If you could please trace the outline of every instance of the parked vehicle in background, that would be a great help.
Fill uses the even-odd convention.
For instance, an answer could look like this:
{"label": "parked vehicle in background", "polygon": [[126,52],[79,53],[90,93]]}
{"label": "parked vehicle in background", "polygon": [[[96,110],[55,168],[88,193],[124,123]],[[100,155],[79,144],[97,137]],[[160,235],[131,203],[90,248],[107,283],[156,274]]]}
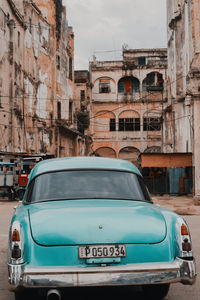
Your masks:
{"label": "parked vehicle in background", "polygon": [[40,156],[34,156],[32,157],[26,157],[22,159],[20,159],[16,165],[18,169],[18,183],[16,186],[16,194],[19,199],[22,200],[26,187],[28,183],[29,175],[34,166],[40,161],[41,161],[44,159]]}
{"label": "parked vehicle in background", "polygon": [[28,157],[22,157],[22,156],[15,158],[9,159],[13,162],[7,161],[0,161],[0,197],[7,198],[11,201],[18,199],[22,200],[28,181],[29,175],[33,167],[40,161],[46,158],[45,157],[44,155],[38,156],[40,155],[34,155],[36,156]]}
{"label": "parked vehicle in background", "polygon": [[11,222],[9,237],[8,254],[9,283],[11,288],[15,293],[15,300],[23,299],[27,290],[34,289],[46,294],[48,300],[61,298],[62,289],[70,287],[115,286],[140,285],[149,299],[159,300],[166,296],[171,283],[194,284],[196,276],[195,262],[192,249],[191,239],[188,226],[182,217],[164,208],[154,205],[143,181],[141,174],[135,166],[127,161],[94,157],[77,157],[42,161],[36,165],[30,175],[30,179],[22,202],[17,208]]}
{"label": "parked vehicle in background", "polygon": [[14,178],[14,168],[15,164],[14,163],[4,162],[0,162],[0,196],[3,197],[7,196],[10,201],[11,199],[11,201],[15,199],[15,195]]}

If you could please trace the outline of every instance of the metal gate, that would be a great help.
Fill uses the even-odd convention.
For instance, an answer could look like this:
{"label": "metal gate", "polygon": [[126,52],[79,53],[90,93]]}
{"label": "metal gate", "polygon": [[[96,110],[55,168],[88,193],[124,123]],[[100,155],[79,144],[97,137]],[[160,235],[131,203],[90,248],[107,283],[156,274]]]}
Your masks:
{"label": "metal gate", "polygon": [[169,194],[169,182],[168,177],[153,178],[145,177],[144,176],[144,181],[148,189],[151,194],[158,195]]}

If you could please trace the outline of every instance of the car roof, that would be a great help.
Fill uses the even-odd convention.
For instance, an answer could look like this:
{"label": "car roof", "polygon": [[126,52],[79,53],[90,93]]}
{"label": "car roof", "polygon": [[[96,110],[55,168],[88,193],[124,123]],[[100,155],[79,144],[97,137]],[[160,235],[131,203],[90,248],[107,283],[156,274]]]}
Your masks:
{"label": "car roof", "polygon": [[35,177],[43,173],[51,172],[55,171],[83,169],[96,169],[113,170],[117,170],[133,172],[139,175],[141,175],[141,174],[135,165],[134,165],[130,162],[125,160],[108,158],[98,157],[64,157],[66,158],[49,159],[38,163],[33,169],[30,175],[30,180],[31,180]]}

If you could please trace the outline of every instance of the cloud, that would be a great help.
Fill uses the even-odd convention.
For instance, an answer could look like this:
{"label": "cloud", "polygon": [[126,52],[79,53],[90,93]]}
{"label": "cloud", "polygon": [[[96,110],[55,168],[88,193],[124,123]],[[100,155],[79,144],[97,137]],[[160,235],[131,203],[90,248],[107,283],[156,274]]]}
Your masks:
{"label": "cloud", "polygon": [[128,44],[129,48],[143,48],[166,47],[166,0],[153,0],[149,1],[145,0],[63,0],[63,5],[66,5],[67,9],[67,15],[69,22],[73,27],[75,35],[75,63],[76,69],[87,69],[89,60],[94,53],[98,51],[103,51],[116,50],[116,52],[110,53],[111,52],[96,53],[97,59],[120,59],[120,52],[117,50],[121,50],[124,43]]}

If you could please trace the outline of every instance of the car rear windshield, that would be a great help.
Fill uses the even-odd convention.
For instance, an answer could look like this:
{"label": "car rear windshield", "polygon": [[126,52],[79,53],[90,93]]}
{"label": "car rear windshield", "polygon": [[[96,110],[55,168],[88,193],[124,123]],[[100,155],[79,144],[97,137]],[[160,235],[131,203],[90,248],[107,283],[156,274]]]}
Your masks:
{"label": "car rear windshield", "polygon": [[35,202],[57,200],[88,199],[115,199],[145,201],[151,201],[150,197],[141,177],[133,173],[119,171],[97,170],[75,170],[71,171],[63,171],[46,173],[36,177],[29,187],[26,198],[26,202]]}

